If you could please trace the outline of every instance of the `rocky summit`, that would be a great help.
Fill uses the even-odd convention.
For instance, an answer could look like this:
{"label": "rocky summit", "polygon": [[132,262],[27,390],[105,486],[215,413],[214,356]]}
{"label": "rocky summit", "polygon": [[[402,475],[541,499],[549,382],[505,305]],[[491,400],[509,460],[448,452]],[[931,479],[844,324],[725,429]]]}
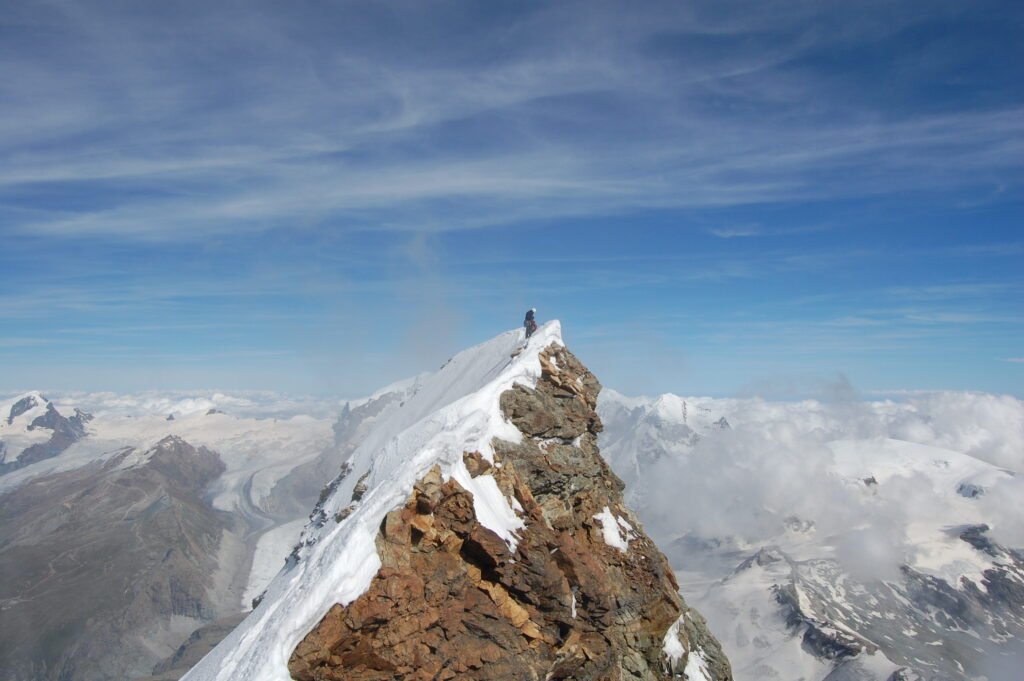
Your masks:
{"label": "rocky summit", "polygon": [[725,681],[732,678],[728,662],[700,616],[686,607],[668,563],[622,500],[623,484],[599,455],[596,437],[603,427],[595,410],[600,383],[561,343],[552,343],[539,353],[541,373],[534,389],[518,383],[500,395],[500,410],[522,435],[518,442],[494,440],[492,460],[472,450],[462,456],[471,478],[490,477],[522,522],[512,542],[485,526],[471,490],[436,466],[417,482],[404,505],[386,514],[374,540],[381,564],[368,589],[349,604],[336,603],[294,649],[287,667],[296,681],[415,679],[553,679]]}

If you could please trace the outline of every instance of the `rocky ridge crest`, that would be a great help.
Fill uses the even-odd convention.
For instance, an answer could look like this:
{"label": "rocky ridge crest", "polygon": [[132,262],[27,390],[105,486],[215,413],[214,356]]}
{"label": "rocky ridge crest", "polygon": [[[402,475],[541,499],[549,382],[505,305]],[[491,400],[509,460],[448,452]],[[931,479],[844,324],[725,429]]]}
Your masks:
{"label": "rocky ridge crest", "polygon": [[603,426],[595,410],[600,383],[566,348],[554,343],[540,354],[542,373],[535,390],[518,384],[500,396],[501,410],[523,435],[519,444],[495,439],[493,462],[475,452],[465,452],[464,461],[471,477],[490,476],[525,524],[514,542],[508,543],[478,520],[471,492],[435,467],[418,482],[404,506],[386,515],[375,541],[381,565],[368,590],[347,606],[336,604],[295,648],[288,669],[297,681],[412,679],[531,679],[656,680],[683,677],[697,669],[709,681],[732,679],[727,660],[697,614],[687,611],[668,563],[622,500],[623,485],[600,456],[595,439]]}

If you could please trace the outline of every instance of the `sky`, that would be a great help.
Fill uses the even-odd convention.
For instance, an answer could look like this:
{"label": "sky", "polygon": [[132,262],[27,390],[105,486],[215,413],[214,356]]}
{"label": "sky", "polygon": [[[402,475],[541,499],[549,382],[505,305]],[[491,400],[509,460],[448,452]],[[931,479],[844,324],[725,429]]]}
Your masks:
{"label": "sky", "polygon": [[218,388],[355,396],[440,364],[455,351],[519,325],[527,307],[563,322],[566,342],[606,384],[626,393],[797,396],[848,384],[863,393],[945,389],[1024,394],[1024,4],[986,1],[704,2],[71,2],[8,2],[0,26],[0,389],[139,390]]}

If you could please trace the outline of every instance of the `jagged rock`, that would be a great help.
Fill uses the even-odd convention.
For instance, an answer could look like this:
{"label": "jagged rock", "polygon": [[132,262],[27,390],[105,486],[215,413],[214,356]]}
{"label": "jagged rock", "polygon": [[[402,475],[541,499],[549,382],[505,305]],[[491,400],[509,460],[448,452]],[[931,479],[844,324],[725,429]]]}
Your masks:
{"label": "jagged rock", "polygon": [[470,474],[474,477],[488,472],[492,468],[491,463],[478,452],[468,452],[463,454],[463,460]]}
{"label": "jagged rock", "polygon": [[369,477],[369,471],[359,478],[354,488],[351,497],[351,502],[359,502],[365,494],[368,488],[365,480]]}
{"label": "jagged rock", "polygon": [[687,652],[696,644],[714,681],[732,679],[727,660],[699,617],[688,617],[678,637],[685,654],[673,664],[662,651],[666,633],[686,610],[669,564],[622,501],[622,484],[599,455],[595,439],[602,426],[594,410],[601,384],[567,349],[554,344],[540,355],[542,374],[535,390],[518,385],[500,396],[502,412],[524,435],[518,444],[495,440],[493,464],[474,451],[463,456],[471,476],[491,476],[525,522],[514,548],[478,521],[472,494],[454,479],[444,480],[437,466],[419,481],[404,506],[386,515],[375,541],[382,565],[367,591],[347,606],[336,604],[294,650],[288,668],[296,681],[415,679],[534,679],[651,680],[681,678]]}

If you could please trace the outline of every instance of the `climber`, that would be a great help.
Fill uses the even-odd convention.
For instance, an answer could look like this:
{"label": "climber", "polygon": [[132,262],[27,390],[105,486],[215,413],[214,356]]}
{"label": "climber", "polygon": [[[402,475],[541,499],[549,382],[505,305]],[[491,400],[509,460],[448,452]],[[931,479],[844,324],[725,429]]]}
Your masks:
{"label": "climber", "polygon": [[523,324],[525,329],[527,340],[537,329],[537,325],[535,318],[536,308],[531,308],[526,314],[525,319]]}

